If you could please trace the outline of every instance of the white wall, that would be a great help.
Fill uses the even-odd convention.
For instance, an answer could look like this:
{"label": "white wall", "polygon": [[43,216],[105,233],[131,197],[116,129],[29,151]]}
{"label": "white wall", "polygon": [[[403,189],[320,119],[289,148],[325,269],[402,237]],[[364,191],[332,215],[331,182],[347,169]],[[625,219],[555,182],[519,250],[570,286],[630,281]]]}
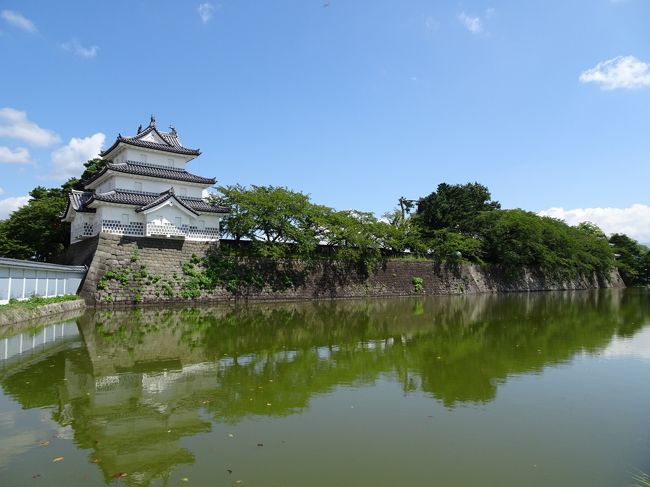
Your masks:
{"label": "white wall", "polygon": [[105,206],[97,209],[97,219],[118,221],[123,224],[126,224],[136,222],[140,222],[144,223],[145,219],[143,213],[135,211],[136,207],[132,206],[119,207],[113,206]]}
{"label": "white wall", "polygon": [[136,176],[114,176],[100,186],[98,192],[106,192],[115,189],[121,189],[133,191],[140,191],[156,193],[161,193],[168,190],[172,187],[174,187],[176,194],[180,196],[185,196],[198,198],[202,197],[203,186],[192,186],[182,182],[169,180],[165,181],[158,181],[139,178]]}
{"label": "white wall", "polygon": [[120,158],[124,157],[124,159],[120,159],[120,163],[126,160],[158,165],[169,166],[179,168],[185,168],[186,163],[194,157],[190,156],[185,156],[168,153],[141,150],[136,148],[126,148],[120,156]]}
{"label": "white wall", "polygon": [[171,206],[167,205],[147,214],[146,217],[147,223],[153,223],[158,225],[165,224],[170,224],[178,226],[182,225],[186,225],[194,227],[213,228],[218,228],[220,219],[216,216],[202,214],[196,217],[188,215],[186,212],[180,210],[175,206]]}

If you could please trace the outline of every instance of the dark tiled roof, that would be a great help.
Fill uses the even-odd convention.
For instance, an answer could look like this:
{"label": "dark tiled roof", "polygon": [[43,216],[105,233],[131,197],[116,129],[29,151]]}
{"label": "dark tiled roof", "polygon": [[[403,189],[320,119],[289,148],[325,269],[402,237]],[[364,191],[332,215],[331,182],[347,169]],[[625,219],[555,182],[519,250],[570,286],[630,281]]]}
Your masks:
{"label": "dark tiled roof", "polygon": [[[106,193],[96,193],[88,201],[86,205],[95,201],[138,206],[141,211],[145,207],[164,197],[159,203],[166,200],[170,191],[158,194],[142,192],[118,190],[114,190]],[[210,204],[200,198],[189,197],[174,195],[183,205],[195,212],[228,213],[228,208]]]}
{"label": "dark tiled roof", "polygon": [[210,185],[215,184],[216,179],[203,177],[190,173],[183,169],[164,166],[129,161],[122,163],[113,163],[109,162],[102,170],[96,173],[82,183],[85,185],[89,184],[110,170],[122,173],[172,180]]}
{"label": "dark tiled roof", "polygon": [[137,212],[145,211],[158,205],[166,201],[171,198],[175,199],[185,208],[192,213],[196,215],[198,213],[186,203],[178,197],[176,195],[173,187],[169,190],[161,193],[159,197],[147,204],[141,207],[136,209],[136,213]]}
{"label": "dark tiled roof", "polygon": [[[158,131],[153,121],[146,129],[141,131],[136,135],[132,137],[126,137],[119,135],[113,145],[106,150],[100,153],[102,157],[114,150],[120,142],[130,145],[140,147],[186,155],[191,155],[196,156],[200,155],[199,149],[190,149],[182,146],[177,133],[174,129],[170,132],[162,132]],[[152,132],[155,132],[165,143],[159,143],[141,140],[141,138]]]}
{"label": "dark tiled roof", "polygon": [[93,211],[94,213],[94,209],[89,209],[84,207],[85,203],[90,199],[93,193],[91,192],[85,192],[73,190],[68,194],[69,203],[75,211]]}

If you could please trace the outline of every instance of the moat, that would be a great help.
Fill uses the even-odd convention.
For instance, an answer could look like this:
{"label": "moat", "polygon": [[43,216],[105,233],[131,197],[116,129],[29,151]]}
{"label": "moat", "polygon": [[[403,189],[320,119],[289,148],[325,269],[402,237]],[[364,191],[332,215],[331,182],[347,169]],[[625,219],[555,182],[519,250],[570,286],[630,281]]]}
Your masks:
{"label": "moat", "polygon": [[650,293],[646,290],[615,290],[433,297],[220,306],[189,309],[93,310],[78,318],[0,332],[0,485],[62,485],[333,486],[549,486],[622,487],[632,485],[635,473],[650,471]]}

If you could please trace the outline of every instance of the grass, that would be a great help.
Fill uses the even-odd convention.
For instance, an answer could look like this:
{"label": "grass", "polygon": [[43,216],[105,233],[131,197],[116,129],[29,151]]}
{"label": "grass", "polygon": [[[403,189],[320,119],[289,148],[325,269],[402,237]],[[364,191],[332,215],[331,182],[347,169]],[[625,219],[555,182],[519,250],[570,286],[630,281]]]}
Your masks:
{"label": "grass", "polygon": [[16,299],[11,299],[7,305],[0,305],[0,312],[21,309],[34,309],[44,305],[49,304],[76,300],[80,298],[76,295],[72,294],[67,295],[52,297],[33,296],[26,300],[20,301]]}

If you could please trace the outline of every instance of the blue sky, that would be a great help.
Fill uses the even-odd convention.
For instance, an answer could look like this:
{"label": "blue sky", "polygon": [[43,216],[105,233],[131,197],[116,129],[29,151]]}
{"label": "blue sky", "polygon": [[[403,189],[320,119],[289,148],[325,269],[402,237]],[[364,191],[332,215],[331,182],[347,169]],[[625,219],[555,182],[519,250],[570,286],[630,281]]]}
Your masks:
{"label": "blue sky", "polygon": [[625,231],[643,241],[650,242],[650,211],[648,193],[650,146],[650,29],[650,4],[647,0],[437,1],[274,0],[57,2],[0,0],[0,218],[25,201],[25,194],[36,185],[54,186],[80,171],[82,162],[113,142],[117,134],[130,135],[155,112],[159,127],[175,124],[185,145],[202,149],[203,155],[188,166],[195,173],[216,177],[221,184],[282,185],[311,194],[313,201],[340,209],[356,208],[381,214],[396,206],[399,196],[415,198],[431,193],[440,182],[485,184],[504,207],[549,212],[570,222],[591,219],[608,231]]}

